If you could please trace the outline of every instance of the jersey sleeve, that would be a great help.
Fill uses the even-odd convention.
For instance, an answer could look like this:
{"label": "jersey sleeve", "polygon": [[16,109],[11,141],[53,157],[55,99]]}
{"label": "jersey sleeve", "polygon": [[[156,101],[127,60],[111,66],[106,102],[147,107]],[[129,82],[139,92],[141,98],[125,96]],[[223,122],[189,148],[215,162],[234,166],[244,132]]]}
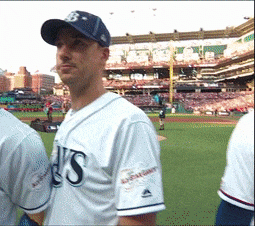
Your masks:
{"label": "jersey sleeve", "polygon": [[121,155],[121,159],[118,165],[116,181],[116,205],[119,216],[128,216],[137,215],[160,211],[165,209],[164,201],[163,197],[162,176],[160,160],[160,148],[154,127],[148,123],[138,122],[130,125],[129,127],[119,140],[119,148]]}
{"label": "jersey sleeve", "polygon": [[14,151],[7,161],[5,169],[5,185],[4,189],[10,198],[12,202],[19,206],[26,212],[32,214],[37,213],[43,211],[47,207],[51,191],[51,171],[49,161],[47,156],[45,150],[43,143],[40,137],[36,132],[32,132],[23,139],[21,143],[16,147],[16,151]]}
{"label": "jersey sleeve", "polygon": [[227,154],[227,163],[224,174],[222,178],[220,189],[218,191],[219,196],[224,200],[232,204],[245,209],[254,211],[254,115],[252,119],[252,117],[245,115],[239,122],[234,130],[232,134],[228,145]]}

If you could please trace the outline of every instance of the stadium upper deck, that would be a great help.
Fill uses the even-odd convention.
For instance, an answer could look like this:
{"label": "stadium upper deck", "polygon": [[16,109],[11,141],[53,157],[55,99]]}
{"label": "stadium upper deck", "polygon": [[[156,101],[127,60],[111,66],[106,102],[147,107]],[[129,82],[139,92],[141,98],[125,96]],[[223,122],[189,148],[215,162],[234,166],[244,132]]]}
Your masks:
{"label": "stadium upper deck", "polygon": [[[202,29],[196,32],[186,32],[182,33],[177,31],[169,34],[154,34],[135,36],[128,34],[122,37],[113,37],[111,49],[111,55],[106,67],[106,77],[120,80],[141,79],[169,78],[169,66],[170,52],[169,43],[170,39],[174,40],[174,64],[173,62],[174,79],[177,83],[200,82],[214,82],[231,81],[231,79],[246,78],[249,80],[254,76],[254,18],[250,18],[247,22],[236,27],[226,28],[225,30],[205,31]],[[193,40],[190,42],[183,40]]]}
{"label": "stadium upper deck", "polygon": [[254,31],[254,18],[250,18],[249,20],[242,24],[236,27],[227,27],[226,29],[222,30],[211,30],[205,31],[202,29],[199,30],[201,31],[182,32],[178,32],[176,29],[174,33],[155,34],[151,32],[147,35],[137,35],[133,36],[133,35],[127,33],[126,36],[121,36],[113,37],[112,40],[112,45],[119,44],[145,43],[154,42],[162,42],[172,40],[176,41],[191,40],[211,39],[228,38],[238,38],[252,31]]}

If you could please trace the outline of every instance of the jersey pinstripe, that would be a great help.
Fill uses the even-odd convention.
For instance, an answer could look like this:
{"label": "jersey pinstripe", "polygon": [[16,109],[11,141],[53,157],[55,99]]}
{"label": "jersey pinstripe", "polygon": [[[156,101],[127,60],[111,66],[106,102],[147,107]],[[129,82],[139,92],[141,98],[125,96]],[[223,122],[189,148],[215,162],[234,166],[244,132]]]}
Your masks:
{"label": "jersey pinstripe", "polygon": [[0,108],[0,123],[1,127],[0,132],[0,207],[0,225],[11,225],[15,224],[16,218],[16,208],[19,206],[26,212],[31,214],[43,211],[48,205],[50,196],[51,188],[50,184],[51,176],[50,164],[41,139],[37,132],[17,119],[10,113]]}
{"label": "jersey pinstripe", "polygon": [[154,127],[144,112],[116,94],[110,93],[106,93],[95,101],[72,115],[70,110],[55,136],[53,155],[51,160],[52,165],[54,190],[52,194],[51,205],[47,210],[45,224],[56,225],[64,224],[87,225],[117,225],[118,221],[118,216],[127,216],[161,211],[165,208],[163,197],[162,181],[160,159],[160,148]]}

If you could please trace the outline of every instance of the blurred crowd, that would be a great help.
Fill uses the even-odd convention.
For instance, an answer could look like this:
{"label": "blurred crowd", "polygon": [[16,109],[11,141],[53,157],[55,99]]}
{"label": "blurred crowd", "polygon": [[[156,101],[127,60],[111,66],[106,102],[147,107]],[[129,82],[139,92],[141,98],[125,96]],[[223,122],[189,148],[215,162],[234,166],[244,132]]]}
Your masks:
{"label": "blurred crowd", "polygon": [[[250,109],[254,108],[254,91],[242,91],[240,92],[224,92],[216,93],[212,92],[204,93],[175,93],[174,96],[175,101],[183,104],[184,108],[189,111],[197,111],[201,112],[212,111],[230,111],[228,112],[235,111],[245,112]],[[162,98],[167,99],[169,94],[160,94]]]}
{"label": "blurred crowd", "polygon": [[[181,104],[185,110],[193,112],[199,112],[203,113],[207,111],[226,111],[230,112],[233,111],[246,112],[254,108],[254,91],[242,91],[240,92],[221,92],[217,93],[213,92],[197,93],[174,93],[174,102]],[[159,93],[160,101],[154,97],[155,95],[144,94],[128,95],[122,95],[122,97],[139,107],[146,106],[155,107],[159,107],[163,104],[169,102],[169,93]],[[45,96],[42,96],[40,101],[36,100],[23,100],[12,104],[38,105],[44,106],[48,102],[52,103],[54,111],[60,110],[62,105],[64,101],[71,103],[70,96],[66,95],[64,96],[49,95]]]}
{"label": "blurred crowd", "polygon": [[159,102],[158,104],[153,98],[153,96],[146,94],[141,94],[137,95],[124,95],[123,97],[135,105],[139,107],[142,106],[159,106]]}

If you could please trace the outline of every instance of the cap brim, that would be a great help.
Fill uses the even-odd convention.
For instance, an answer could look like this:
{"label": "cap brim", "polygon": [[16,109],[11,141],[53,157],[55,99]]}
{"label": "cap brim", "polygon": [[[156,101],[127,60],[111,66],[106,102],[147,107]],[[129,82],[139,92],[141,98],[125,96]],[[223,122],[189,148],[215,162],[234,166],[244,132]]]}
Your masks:
{"label": "cap brim", "polygon": [[57,19],[53,19],[46,21],[42,26],[41,31],[41,35],[44,41],[48,43],[48,44],[55,45],[55,43],[58,33],[59,30],[65,27],[71,27],[71,25],[65,21]]}
{"label": "cap brim", "polygon": [[84,36],[97,42],[99,41],[97,40],[85,31],[83,31],[79,28],[74,25],[72,25],[67,22],[63,20],[56,19],[52,19],[47,21],[42,25],[41,31],[41,35],[44,41],[47,42],[47,43],[55,46],[55,43],[59,30],[63,28],[70,27],[71,27],[82,33]]}

